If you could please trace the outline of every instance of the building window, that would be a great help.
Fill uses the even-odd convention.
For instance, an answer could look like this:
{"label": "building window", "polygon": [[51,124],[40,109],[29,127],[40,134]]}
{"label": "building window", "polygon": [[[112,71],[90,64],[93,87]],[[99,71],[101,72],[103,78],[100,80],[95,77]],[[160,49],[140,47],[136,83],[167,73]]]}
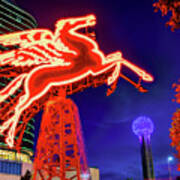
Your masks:
{"label": "building window", "polygon": [[17,175],[21,175],[21,169],[22,165],[21,163],[13,162],[4,161],[0,160],[0,173],[11,174]]}

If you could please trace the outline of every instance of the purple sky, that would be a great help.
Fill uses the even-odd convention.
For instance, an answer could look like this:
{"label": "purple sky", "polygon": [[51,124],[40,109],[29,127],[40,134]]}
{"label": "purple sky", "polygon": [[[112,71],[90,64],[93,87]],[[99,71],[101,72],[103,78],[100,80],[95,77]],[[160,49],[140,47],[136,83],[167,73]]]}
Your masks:
{"label": "purple sky", "polygon": [[[152,148],[156,177],[167,177],[167,167],[166,160],[168,155],[172,155],[174,152],[170,145],[169,131],[172,115],[178,106],[171,101],[174,94],[172,87],[172,83],[176,82],[180,76],[179,67],[180,63],[179,56],[179,36],[180,31],[172,32],[165,26],[166,18],[162,18],[159,12],[154,14],[151,0],[147,1],[141,0],[137,1],[131,0],[121,1],[123,0],[93,0],[89,1],[85,0],[50,0],[46,1],[42,0],[35,0],[27,1],[17,0],[17,4],[31,13],[37,20],[40,28],[42,27],[54,29],[54,24],[57,19],[64,17],[79,16],[94,13],[97,17],[97,23],[96,27],[97,35],[97,40],[101,49],[107,54],[118,50],[122,51],[124,57],[132,62],[145,69],[155,77],[155,81],[151,84],[144,83],[144,87],[149,89],[148,93],[142,94],[136,90],[133,86],[121,79],[120,78],[116,92],[109,97],[106,97],[106,87],[104,86],[95,89],[91,88],[75,95],[71,96],[78,106],[83,127],[88,161],[90,166],[95,166],[100,168],[101,180],[122,180],[129,177],[138,180],[142,179],[140,148],[138,139],[133,133],[131,129],[132,121],[140,115],[145,115],[150,117],[154,121],[155,129],[152,138]],[[173,175],[179,175],[173,166]]]}

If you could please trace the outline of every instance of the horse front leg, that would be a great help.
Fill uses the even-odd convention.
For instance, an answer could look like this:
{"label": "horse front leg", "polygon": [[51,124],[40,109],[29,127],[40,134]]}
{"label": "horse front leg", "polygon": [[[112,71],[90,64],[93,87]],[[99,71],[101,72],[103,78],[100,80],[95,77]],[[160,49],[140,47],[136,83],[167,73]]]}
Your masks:
{"label": "horse front leg", "polygon": [[109,77],[108,77],[107,81],[107,85],[111,85],[113,83],[119,78],[121,69],[121,62],[117,62],[116,64],[115,62],[115,68],[111,76]]}
{"label": "horse front leg", "polygon": [[121,62],[119,63],[124,65],[133,71],[140,77],[142,78],[142,80],[151,82],[152,80],[153,82],[153,77],[144,70],[140,68],[132,63],[131,63],[127,60],[123,58],[122,57],[122,53],[118,51],[117,52],[109,54],[110,55],[106,56],[106,63],[117,62]]}

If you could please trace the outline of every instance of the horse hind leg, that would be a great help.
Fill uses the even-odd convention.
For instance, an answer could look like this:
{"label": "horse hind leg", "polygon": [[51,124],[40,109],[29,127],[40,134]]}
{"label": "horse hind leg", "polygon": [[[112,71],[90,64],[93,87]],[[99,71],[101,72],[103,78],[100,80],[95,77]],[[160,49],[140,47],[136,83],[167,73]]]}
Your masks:
{"label": "horse hind leg", "polygon": [[[29,103],[30,100],[26,94],[24,96],[20,97],[18,105],[16,106],[14,115],[6,122],[0,127],[0,132],[2,132],[6,129],[9,128],[8,137],[7,135],[6,142],[11,149],[14,145],[14,142],[15,132],[17,125],[21,115],[22,115],[22,112],[27,108],[24,108],[27,103]],[[23,105],[25,106],[22,106]]]}
{"label": "horse hind leg", "polygon": [[[11,82],[10,83],[6,88],[0,91],[0,102],[4,101],[7,97],[15,92],[21,85],[23,81],[26,76],[26,74],[23,74],[21,75],[16,78]],[[0,126],[0,132],[1,134],[10,126],[13,121],[13,118],[11,118],[9,119]],[[15,111],[15,115],[16,113],[16,109],[17,105],[16,104]],[[7,113],[9,113],[8,111]]]}
{"label": "horse hind leg", "polygon": [[[26,78],[25,84],[26,82],[25,91],[25,95],[21,97],[20,98],[17,105],[15,109],[15,113],[14,114],[11,118],[5,125],[6,125],[5,128],[1,127],[0,128],[0,132],[1,132],[8,128],[6,127],[9,125],[11,125],[10,130],[9,128],[8,136],[6,139],[6,141],[10,147],[13,147],[14,143],[15,130],[18,122],[20,118],[20,117],[24,110],[28,108],[33,102],[34,101],[39,98],[48,91],[48,87],[44,92],[42,91],[44,90],[47,85],[47,83],[43,84],[39,83],[39,87],[38,87],[34,85],[34,81],[30,79],[28,81]],[[41,94],[42,92],[44,93],[42,94]]]}
{"label": "horse hind leg", "polygon": [[14,141],[15,131],[20,115],[16,116],[18,115],[14,116],[11,118],[11,123],[12,125],[9,130],[8,135],[5,141],[6,141],[6,142],[11,149],[14,145]]}
{"label": "horse hind leg", "polygon": [[9,127],[10,124],[12,126],[9,129],[8,135],[6,139],[6,142],[11,149],[14,145],[14,139],[16,128],[17,125],[20,118],[20,117],[25,109],[28,108],[31,103],[35,100],[36,100],[39,94],[38,92],[36,93],[35,94],[26,90],[25,93],[26,91],[25,95],[20,98],[18,104],[15,109],[15,113],[9,121],[8,119],[8,121],[5,125],[4,129],[3,129],[1,128],[4,128],[2,127],[0,127],[0,131],[1,133],[1,129],[4,131],[5,129],[5,128]]}
{"label": "horse hind leg", "polygon": [[25,95],[20,97],[19,101],[15,108],[15,112],[13,116],[8,120],[6,122],[5,121],[1,127],[0,125],[0,133],[2,134],[5,130],[9,128],[9,130],[8,135],[6,139],[6,143],[7,143],[9,147],[13,147],[14,143],[15,130],[18,122],[22,113],[25,109],[23,105],[27,104],[28,103],[30,99],[28,98],[27,93]]}
{"label": "horse hind leg", "polygon": [[0,103],[2,102],[12,94],[21,86],[23,81],[25,78],[27,74],[22,74],[20,75],[10,82],[5,88],[0,91]]}

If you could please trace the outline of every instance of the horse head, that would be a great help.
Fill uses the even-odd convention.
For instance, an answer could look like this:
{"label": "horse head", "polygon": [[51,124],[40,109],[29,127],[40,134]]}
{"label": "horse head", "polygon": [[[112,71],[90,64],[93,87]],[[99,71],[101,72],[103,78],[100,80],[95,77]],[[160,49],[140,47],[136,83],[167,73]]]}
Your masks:
{"label": "horse head", "polygon": [[82,28],[85,28],[94,26],[96,23],[96,17],[92,14],[89,15],[81,17],[76,17],[72,18],[62,19],[58,20],[56,24],[56,30],[55,34],[57,38],[63,31],[66,32],[72,31],[76,31]]}

